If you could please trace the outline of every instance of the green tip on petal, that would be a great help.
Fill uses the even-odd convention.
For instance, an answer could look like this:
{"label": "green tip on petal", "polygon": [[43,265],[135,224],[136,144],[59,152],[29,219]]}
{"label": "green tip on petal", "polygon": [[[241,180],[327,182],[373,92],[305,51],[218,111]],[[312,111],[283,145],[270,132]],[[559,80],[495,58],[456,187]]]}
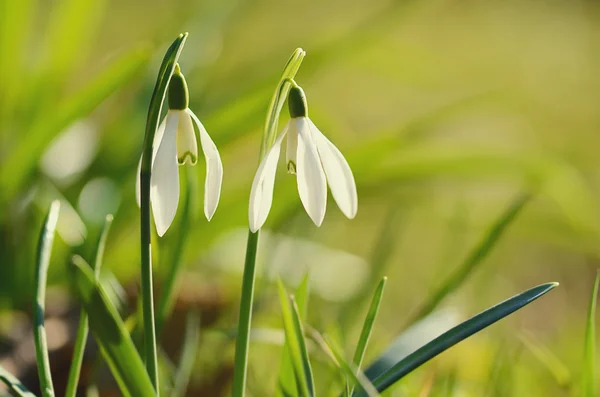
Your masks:
{"label": "green tip on petal", "polygon": [[169,83],[168,94],[168,102],[170,110],[184,110],[188,108],[189,104],[189,96],[187,84],[185,78],[181,72],[179,64],[176,64],[175,67],[174,72]]}
{"label": "green tip on petal", "polygon": [[306,117],[308,116],[308,108],[305,94],[301,87],[297,86],[293,86],[289,91],[288,100],[289,112],[291,118]]}
{"label": "green tip on petal", "polygon": [[287,169],[289,174],[296,174],[296,165],[294,161],[289,161],[287,164]]}
{"label": "green tip on petal", "polygon": [[177,160],[179,165],[183,165],[187,163],[193,166],[197,163],[197,156],[196,156],[189,151],[186,151],[182,156],[178,156]]}

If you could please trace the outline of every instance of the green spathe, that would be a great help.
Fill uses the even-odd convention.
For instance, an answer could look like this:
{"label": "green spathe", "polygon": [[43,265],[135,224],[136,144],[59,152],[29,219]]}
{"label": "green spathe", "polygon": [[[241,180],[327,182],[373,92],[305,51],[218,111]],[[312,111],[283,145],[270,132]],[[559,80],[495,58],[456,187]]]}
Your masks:
{"label": "green spathe", "polygon": [[170,110],[184,110],[188,108],[189,104],[189,96],[187,84],[184,76],[181,72],[180,68],[178,64],[176,64],[174,72],[171,78],[169,83],[168,94],[168,104]]}
{"label": "green spathe", "polygon": [[308,117],[308,108],[305,94],[301,87],[297,86],[293,86],[290,90],[288,97],[289,112],[291,118]]}

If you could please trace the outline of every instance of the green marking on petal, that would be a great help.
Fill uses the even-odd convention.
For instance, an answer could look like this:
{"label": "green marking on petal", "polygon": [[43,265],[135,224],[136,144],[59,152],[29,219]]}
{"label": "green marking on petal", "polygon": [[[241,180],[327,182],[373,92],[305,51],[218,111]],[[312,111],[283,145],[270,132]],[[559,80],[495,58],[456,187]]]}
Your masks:
{"label": "green marking on petal", "polygon": [[186,151],[182,156],[178,156],[178,163],[179,165],[183,165],[187,163],[192,166],[196,164],[197,162],[197,156],[195,155],[191,152],[190,151]]}
{"label": "green marking on petal", "polygon": [[287,165],[287,169],[289,174],[296,174],[296,166],[295,162],[291,161],[288,161]]}

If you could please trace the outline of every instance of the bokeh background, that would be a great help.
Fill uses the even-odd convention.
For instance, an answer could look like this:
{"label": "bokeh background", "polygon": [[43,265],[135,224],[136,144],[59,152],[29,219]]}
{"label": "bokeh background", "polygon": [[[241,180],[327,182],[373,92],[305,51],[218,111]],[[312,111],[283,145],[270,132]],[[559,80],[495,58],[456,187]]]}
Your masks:
{"label": "bokeh background", "polygon": [[[286,60],[297,46],[308,52],[296,80],[306,91],[312,120],[346,155],[358,183],[359,209],[356,220],[346,220],[331,200],[323,227],[315,228],[301,207],[293,179],[280,163],[273,207],[262,237],[254,326],[266,331],[251,348],[249,391],[253,396],[273,395],[280,352],[280,321],[274,279],[280,275],[291,289],[308,272],[312,284],[307,322],[317,330],[339,336],[348,353],[352,352],[372,290],[382,275],[390,277],[367,358],[375,358],[406,327],[424,302],[466,259],[496,221],[523,193],[532,195],[487,256],[441,304],[427,323],[410,338],[414,344],[516,293],[543,282],[558,281],[562,285],[546,297],[448,352],[407,377],[389,396],[579,396],[586,315],[599,254],[600,146],[600,9],[596,1],[531,0],[491,2],[481,0],[361,1],[217,1],[1,0],[0,21],[0,363],[36,389],[34,352],[30,326],[35,247],[43,216],[53,198],[63,202],[49,275],[48,322],[55,378],[66,372],[79,307],[69,294],[67,265],[74,252],[89,258],[106,213],[116,215],[108,241],[103,279],[127,313],[133,310],[139,282],[139,214],[134,195],[135,173],[142,145],[146,113],[160,62],[168,45],[181,31],[191,33],[179,62],[190,86],[190,108],[199,116],[219,148],[226,169],[220,205],[210,224],[201,216],[204,164],[191,168],[197,213],[188,232],[184,258],[185,273],[173,318],[163,341],[167,353],[176,359],[186,311],[196,307],[201,313],[203,329],[190,395],[227,394],[233,355],[231,332],[236,323],[247,225],[247,206],[267,106]],[[155,267],[159,291],[178,235],[175,230],[155,242]],[[327,396],[334,374],[316,352],[318,388]],[[100,388],[102,395],[116,395],[108,380]]]}

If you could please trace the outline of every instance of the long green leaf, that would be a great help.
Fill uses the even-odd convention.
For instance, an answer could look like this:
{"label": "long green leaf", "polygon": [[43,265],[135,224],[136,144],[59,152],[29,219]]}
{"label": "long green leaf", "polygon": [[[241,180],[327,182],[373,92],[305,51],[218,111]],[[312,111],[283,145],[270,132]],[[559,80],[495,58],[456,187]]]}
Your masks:
{"label": "long green leaf", "polygon": [[[280,395],[285,396],[294,394],[293,390],[296,390],[296,394],[300,393],[294,376],[294,370],[287,344],[285,341],[282,350],[282,354],[276,395]],[[301,318],[305,320],[309,294],[309,275],[306,274],[295,293],[296,300]]]}
{"label": "long green leaf", "polygon": [[140,397],[155,396],[155,392],[144,365],[117,311],[111,303],[101,285],[95,278],[94,273],[89,265],[80,256],[74,256],[71,268],[73,276],[73,284],[80,300],[88,315],[90,328],[92,334],[99,345],[101,351],[124,395],[130,397]]}
{"label": "long green leaf", "polygon": [[[358,343],[356,347],[353,359],[353,363],[356,369],[360,371],[362,363],[366,350],[371,334],[374,322],[376,318],[379,308],[383,292],[387,281],[387,277],[384,277],[379,283],[373,296],[369,310],[365,319]],[[350,395],[353,391],[353,388],[350,389]]]}
{"label": "long green leaf", "polygon": [[35,277],[36,293],[34,312],[34,336],[36,351],[36,359],[40,381],[40,388],[44,397],[50,397],[54,396],[54,391],[49,360],[47,340],[44,323],[45,315],[45,296],[47,279],[47,275],[60,207],[60,201],[54,201],[51,205],[39,237],[37,252]]}
{"label": "long green leaf", "polygon": [[287,345],[295,372],[297,382],[301,391],[301,395],[305,397],[310,397],[314,396],[314,384],[311,367],[306,346],[303,329],[297,305],[293,297],[289,296],[280,279],[278,281],[278,287],[279,295],[282,311],[283,322]]}
{"label": "long green leaf", "polygon": [[0,367],[0,382],[4,383],[10,391],[12,391],[16,396],[23,397],[37,397],[33,393],[27,390],[20,380],[1,366]]}
{"label": "long green leaf", "polygon": [[[89,331],[88,317],[85,310],[81,310],[80,317],[74,347],[73,357],[71,363],[67,385],[65,395],[67,397],[75,397],[77,392],[77,388],[79,381],[80,371],[83,360],[85,348]],[[105,247],[109,232],[113,219],[113,215],[107,215],[97,245],[95,258],[93,265],[95,280],[99,280],[100,271],[104,254]]]}
{"label": "long green leaf", "polygon": [[591,298],[590,300],[585,337],[585,355],[583,371],[583,397],[592,397],[596,396],[595,391],[595,384],[596,380],[595,373],[595,360],[596,350],[595,343],[596,333],[595,329],[596,313],[597,299],[600,282],[600,272],[598,272],[595,280]]}
{"label": "long green leaf", "polygon": [[476,245],[464,261],[429,297],[409,323],[409,325],[423,318],[432,312],[441,302],[445,298],[463,284],[463,283],[479,266],[490,253],[509,226],[517,217],[526,204],[531,199],[531,195],[525,193],[521,193],[515,198],[507,208],[494,223],[477,246]]}
{"label": "long green leaf", "polygon": [[509,299],[493,307],[482,312],[441,335],[409,355],[384,372],[376,375],[372,382],[379,392],[384,391],[406,375],[423,364],[454,345],[523,307],[537,299],[556,287],[559,283],[547,283],[542,285],[532,288]]}

